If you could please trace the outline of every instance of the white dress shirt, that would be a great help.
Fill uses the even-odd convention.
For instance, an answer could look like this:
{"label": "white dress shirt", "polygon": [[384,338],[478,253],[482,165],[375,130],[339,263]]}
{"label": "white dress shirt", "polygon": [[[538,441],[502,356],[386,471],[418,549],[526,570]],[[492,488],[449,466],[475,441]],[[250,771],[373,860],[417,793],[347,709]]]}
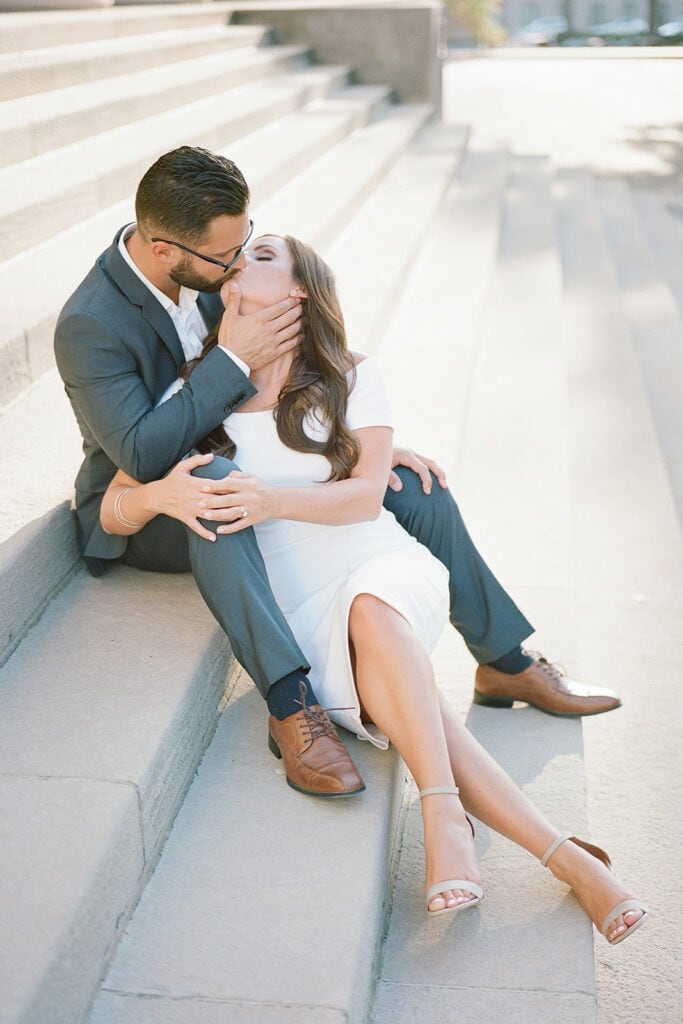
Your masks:
{"label": "white dress shirt", "polygon": [[[181,285],[177,304],[158,288],[142,273],[133,260],[125,243],[137,227],[134,222],[122,231],[119,241],[119,249],[124,260],[167,312],[172,320],[178,334],[185,357],[187,361],[197,358],[201,353],[204,340],[208,330],[197,303],[198,291]],[[248,365],[233,353],[221,346],[216,346],[222,351],[248,376],[250,372]]]}

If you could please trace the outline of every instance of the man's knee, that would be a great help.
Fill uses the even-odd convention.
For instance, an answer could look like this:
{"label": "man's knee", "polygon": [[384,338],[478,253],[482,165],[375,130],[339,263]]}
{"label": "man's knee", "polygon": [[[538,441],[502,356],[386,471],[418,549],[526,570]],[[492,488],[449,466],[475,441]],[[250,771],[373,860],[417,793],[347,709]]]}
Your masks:
{"label": "man's knee", "polygon": [[459,509],[449,489],[441,487],[436,477],[431,473],[432,487],[430,495],[424,493],[421,480],[415,472],[404,467],[398,467],[396,471],[403,485],[400,491],[387,490],[384,503],[385,507],[393,513],[401,524],[421,522],[439,522],[446,518],[460,518]]}
{"label": "man's knee", "polygon": [[217,480],[224,479],[231,472],[239,468],[233,461],[222,456],[214,456],[210,463],[198,467],[192,471],[192,475],[206,479]]}

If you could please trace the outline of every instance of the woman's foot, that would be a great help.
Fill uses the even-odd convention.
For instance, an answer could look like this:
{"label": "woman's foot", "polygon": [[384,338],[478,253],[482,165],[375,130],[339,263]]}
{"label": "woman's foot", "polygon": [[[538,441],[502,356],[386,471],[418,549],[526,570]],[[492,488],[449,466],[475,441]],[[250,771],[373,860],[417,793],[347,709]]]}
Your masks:
{"label": "woman's foot", "polygon": [[560,844],[549,859],[547,865],[556,877],[571,887],[580,903],[595,925],[611,944],[615,944],[627,936],[647,914],[644,904],[634,898],[607,864],[570,839]]}
{"label": "woman's foot", "polygon": [[429,898],[428,913],[434,914],[440,911],[457,909],[471,902],[480,902],[481,882],[473,841],[472,830],[456,792],[427,795],[422,801],[422,807],[426,864],[426,887],[427,893],[442,880],[458,879],[464,881],[471,881],[479,892],[461,888],[438,890]]}

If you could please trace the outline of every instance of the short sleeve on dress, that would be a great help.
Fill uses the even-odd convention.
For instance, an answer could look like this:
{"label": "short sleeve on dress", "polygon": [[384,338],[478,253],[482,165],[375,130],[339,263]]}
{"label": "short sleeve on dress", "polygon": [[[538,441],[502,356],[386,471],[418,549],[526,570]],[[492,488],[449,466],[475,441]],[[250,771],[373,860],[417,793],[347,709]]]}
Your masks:
{"label": "short sleeve on dress", "polygon": [[356,377],[355,384],[349,396],[347,408],[346,421],[349,428],[355,430],[373,426],[393,426],[392,418],[386,385],[378,360],[374,357],[368,357],[356,366]]}

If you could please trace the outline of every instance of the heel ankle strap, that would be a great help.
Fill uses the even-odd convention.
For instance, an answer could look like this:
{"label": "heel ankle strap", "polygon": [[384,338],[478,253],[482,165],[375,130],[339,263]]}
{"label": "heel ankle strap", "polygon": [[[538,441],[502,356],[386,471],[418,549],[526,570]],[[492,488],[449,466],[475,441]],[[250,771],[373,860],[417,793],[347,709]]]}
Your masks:
{"label": "heel ankle strap", "polygon": [[567,832],[557,837],[546,850],[540,859],[542,866],[547,867],[547,863],[558,848],[566,841],[571,838],[572,834],[571,832]]}
{"label": "heel ankle strap", "polygon": [[426,796],[431,795],[444,794],[459,795],[459,788],[456,786],[442,786],[438,787],[433,787],[424,789],[419,791],[419,796],[421,799]]}

